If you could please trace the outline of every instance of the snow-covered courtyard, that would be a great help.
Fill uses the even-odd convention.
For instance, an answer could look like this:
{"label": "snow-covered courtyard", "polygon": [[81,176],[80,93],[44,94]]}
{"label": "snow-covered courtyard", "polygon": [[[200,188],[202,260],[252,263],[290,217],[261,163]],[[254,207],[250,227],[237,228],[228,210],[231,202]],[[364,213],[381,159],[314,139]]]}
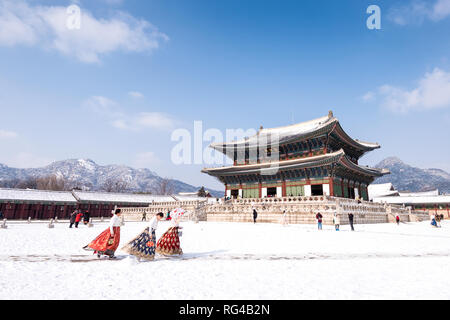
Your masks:
{"label": "snow-covered courtyard", "polygon": [[[48,229],[46,223],[11,222],[7,229],[0,229],[0,299],[248,299],[450,299],[450,222],[443,222],[440,229],[432,228],[429,223],[355,225],[356,232],[351,232],[346,225],[337,233],[332,226],[324,226],[324,230],[318,231],[315,225],[295,225],[235,223],[191,222],[182,223],[183,229],[181,244],[184,254],[181,258],[156,257],[153,262],[139,262],[133,257],[127,255],[119,249],[148,225],[144,222],[128,222],[121,228],[121,241],[116,260],[100,259],[81,249],[109,225],[95,220],[93,229],[82,225],[77,229],[69,229],[67,223],[57,223],[54,229]],[[170,224],[161,221],[157,233],[158,239]]]}

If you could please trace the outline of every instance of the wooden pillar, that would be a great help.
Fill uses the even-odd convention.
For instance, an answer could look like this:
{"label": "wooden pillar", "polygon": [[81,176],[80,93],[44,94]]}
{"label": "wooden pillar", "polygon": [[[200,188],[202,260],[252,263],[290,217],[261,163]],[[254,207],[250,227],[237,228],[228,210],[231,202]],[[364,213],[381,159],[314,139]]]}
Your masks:
{"label": "wooden pillar", "polygon": [[284,179],[282,182],[282,197],[286,197],[286,182]]}
{"label": "wooden pillar", "polygon": [[260,182],[258,183],[259,193],[259,198],[262,198],[262,183]]}
{"label": "wooden pillar", "polygon": [[330,192],[330,196],[334,196],[334,182],[332,177],[330,177],[329,180]]}

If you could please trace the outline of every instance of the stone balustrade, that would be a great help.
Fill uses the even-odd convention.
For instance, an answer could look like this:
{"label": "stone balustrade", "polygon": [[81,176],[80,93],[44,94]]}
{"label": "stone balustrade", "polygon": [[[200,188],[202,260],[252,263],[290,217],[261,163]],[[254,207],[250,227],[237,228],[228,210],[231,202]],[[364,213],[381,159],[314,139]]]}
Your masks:
{"label": "stone balustrade", "polygon": [[280,222],[284,211],[286,211],[286,218],[288,223],[293,224],[301,223],[305,224],[316,223],[315,215],[319,212],[323,215],[323,224],[332,224],[334,213],[339,216],[342,224],[348,224],[348,214],[352,213],[354,217],[354,223],[384,223],[394,221],[397,213],[402,221],[406,222],[413,221],[420,221],[429,219],[428,214],[421,212],[414,212],[408,207],[363,201],[359,202],[353,199],[340,198],[329,196],[309,196],[304,197],[261,198],[247,199],[234,199],[219,203],[208,204],[206,200],[162,202],[152,203],[149,207],[133,208],[121,208],[126,220],[133,221],[140,221],[143,213],[152,214],[159,212],[165,213],[179,207],[187,211],[184,220],[199,220],[231,222],[253,222],[253,208],[258,212],[258,222],[270,222],[275,223]]}
{"label": "stone balustrade", "polygon": [[208,200],[187,200],[185,201],[176,201],[158,202],[154,202],[147,207],[136,207],[120,208],[122,212],[122,215],[126,221],[141,221],[144,213],[146,212],[147,218],[157,213],[162,212],[165,214],[177,208],[183,208],[186,212],[181,221],[185,220],[206,221],[206,213],[204,209]]}

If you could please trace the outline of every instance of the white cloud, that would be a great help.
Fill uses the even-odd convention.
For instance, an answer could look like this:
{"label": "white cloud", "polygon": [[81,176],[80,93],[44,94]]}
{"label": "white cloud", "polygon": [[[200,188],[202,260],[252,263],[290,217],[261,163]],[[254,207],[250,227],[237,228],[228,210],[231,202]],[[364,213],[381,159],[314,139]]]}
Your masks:
{"label": "white cloud", "polygon": [[128,115],[124,115],[119,119],[115,119],[111,124],[116,128],[125,130],[138,131],[145,129],[170,130],[174,128],[177,122],[177,121],[167,114],[159,112],[145,112],[136,114]]}
{"label": "white cloud", "polygon": [[114,16],[109,18],[96,18],[87,10],[81,9],[80,29],[68,29],[67,24],[69,15],[65,6],[44,6],[36,5],[32,6],[22,0],[13,1],[9,0],[0,0],[0,46],[15,46],[19,45],[30,46],[38,46],[48,50],[55,50],[64,55],[75,58],[85,63],[100,63],[100,57],[109,53],[117,51],[128,52],[147,52],[158,48],[161,41],[167,41],[168,37],[147,21],[135,18],[125,12],[116,12]]}
{"label": "white cloud", "polygon": [[3,130],[0,129],[0,139],[9,139],[16,138],[18,136],[16,132],[11,131]]}
{"label": "white cloud", "polygon": [[110,124],[115,128],[124,130],[139,131],[148,128],[162,130],[170,130],[174,128],[177,123],[177,121],[167,114],[160,112],[144,112],[132,114],[125,112],[118,103],[108,98],[101,96],[93,96],[85,101],[82,105],[85,108],[109,119]]}
{"label": "white cloud", "polygon": [[127,94],[133,98],[140,99],[138,98],[142,98],[145,96],[141,93],[136,91],[131,91]]}
{"label": "white cloud", "polygon": [[20,152],[20,153],[7,157],[9,158],[1,161],[6,164],[10,167],[17,168],[35,168],[42,167],[48,165],[54,161],[54,160],[45,157],[41,157],[31,153],[27,152]]}
{"label": "white cloud", "polygon": [[374,100],[375,96],[376,95],[372,92],[370,91],[368,92],[360,98],[365,102],[369,102],[373,100]]}
{"label": "white cloud", "polygon": [[450,107],[450,73],[437,68],[436,68],[431,72],[425,74],[423,78],[418,81],[418,85],[416,88],[409,90],[389,85],[383,85],[378,90],[378,96],[381,97],[383,106],[395,112],[405,113],[414,110],[426,110]]}
{"label": "white cloud", "polygon": [[395,23],[400,25],[415,24],[421,24],[425,20],[429,20],[435,22],[442,20],[450,16],[450,0],[421,1],[415,0],[399,7],[395,7],[391,8],[388,14],[388,18]]}
{"label": "white cloud", "polygon": [[161,163],[161,160],[156,156],[154,152],[144,152],[136,155],[134,163],[134,166],[138,168],[151,168]]}
{"label": "white cloud", "polygon": [[101,96],[93,96],[86,100],[83,104],[84,107],[89,109],[94,112],[102,115],[111,116],[117,116],[122,114],[119,111],[119,105],[114,101],[108,98]]}

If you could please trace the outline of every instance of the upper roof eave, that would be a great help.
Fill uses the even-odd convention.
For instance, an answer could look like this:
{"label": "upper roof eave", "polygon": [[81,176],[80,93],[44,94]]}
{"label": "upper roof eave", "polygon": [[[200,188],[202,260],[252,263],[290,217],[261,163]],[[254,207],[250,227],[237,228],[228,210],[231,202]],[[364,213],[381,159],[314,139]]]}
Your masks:
{"label": "upper roof eave", "polygon": [[225,153],[227,147],[232,147],[236,146],[237,149],[250,148],[255,148],[259,146],[258,143],[267,141],[266,137],[274,134],[278,134],[278,144],[288,143],[296,140],[300,137],[304,139],[320,135],[324,133],[330,133],[336,130],[337,134],[353,147],[366,151],[368,151],[380,148],[378,143],[367,142],[351,138],[343,129],[340,124],[338,119],[331,115],[292,125],[274,128],[262,129],[254,136],[236,141],[226,142],[212,143],[208,146],[220,152]]}

